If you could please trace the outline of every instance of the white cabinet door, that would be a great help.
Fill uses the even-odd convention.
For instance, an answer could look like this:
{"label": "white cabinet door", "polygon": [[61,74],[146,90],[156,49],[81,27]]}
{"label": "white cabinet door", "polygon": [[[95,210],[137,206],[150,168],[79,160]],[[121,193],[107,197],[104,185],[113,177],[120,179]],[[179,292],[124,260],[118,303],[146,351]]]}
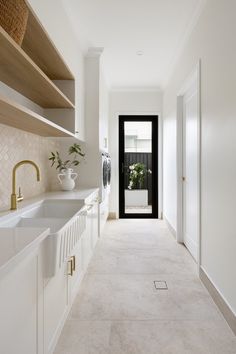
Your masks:
{"label": "white cabinet door", "polygon": [[89,205],[87,210],[86,227],[86,231],[83,236],[83,252],[84,264],[84,268],[87,268],[87,266],[91,258],[93,251],[93,250],[96,245],[98,238],[99,231],[98,230],[99,225],[98,222],[98,202],[94,202]]}
{"label": "white cabinet door", "polygon": [[86,227],[86,229],[83,234],[81,238],[82,246],[82,257],[83,267],[83,271],[86,272],[87,267],[90,261],[92,253],[91,240],[91,220],[87,214]]}
{"label": "white cabinet door", "polygon": [[67,315],[69,307],[68,284],[68,272],[67,263],[64,263],[58,271],[55,276],[46,281],[44,288],[44,335],[45,353],[51,353],[54,346],[60,333],[60,326],[62,326]]}
{"label": "white cabinet door", "polygon": [[98,203],[95,203],[91,211],[91,225],[92,223],[91,230],[91,235],[92,249],[94,249],[98,240],[99,232],[99,220],[98,222],[99,210]]}
{"label": "white cabinet door", "polygon": [[5,354],[14,354],[18,353],[27,354],[40,354],[43,352],[38,349],[38,278],[38,254],[29,256],[18,265],[0,281],[0,353]]}
{"label": "white cabinet door", "polygon": [[79,286],[82,280],[84,272],[83,272],[82,251],[82,239],[80,239],[74,250],[71,255],[71,259],[68,261],[71,261],[73,266],[72,267],[72,274],[68,275],[69,285],[70,301],[72,305],[72,303],[78,291]]}
{"label": "white cabinet door", "polygon": [[105,225],[108,217],[109,211],[109,198],[107,195],[106,197],[102,203],[100,204],[99,221],[100,228],[99,232],[100,236],[101,236]]}

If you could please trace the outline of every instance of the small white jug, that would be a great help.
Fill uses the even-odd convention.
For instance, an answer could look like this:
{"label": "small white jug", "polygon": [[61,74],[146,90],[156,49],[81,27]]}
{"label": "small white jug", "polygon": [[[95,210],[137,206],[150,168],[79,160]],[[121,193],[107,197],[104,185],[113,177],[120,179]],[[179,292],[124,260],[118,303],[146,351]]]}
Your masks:
{"label": "small white jug", "polygon": [[70,191],[74,189],[75,185],[75,182],[74,182],[78,175],[77,173],[73,173],[73,169],[69,169],[71,168],[64,170],[63,171],[63,172],[59,174],[58,173],[58,178],[60,182],[62,190],[66,191]]}

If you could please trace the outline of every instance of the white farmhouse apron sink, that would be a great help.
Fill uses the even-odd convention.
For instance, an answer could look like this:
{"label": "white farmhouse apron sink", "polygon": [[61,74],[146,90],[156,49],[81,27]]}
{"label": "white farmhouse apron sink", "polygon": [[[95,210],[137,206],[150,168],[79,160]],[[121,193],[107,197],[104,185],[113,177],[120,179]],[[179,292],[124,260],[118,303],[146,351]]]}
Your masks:
{"label": "white farmhouse apron sink", "polygon": [[76,214],[84,205],[84,203],[80,201],[76,200],[64,200],[56,199],[58,200],[52,199],[46,199],[48,200],[44,200],[39,204],[34,205],[31,209],[23,213],[22,216],[30,218],[69,218]]}
{"label": "white farmhouse apron sink", "polygon": [[55,275],[57,271],[67,259],[69,255],[79,240],[86,226],[86,209],[83,202],[76,200],[53,200],[47,199],[28,207],[27,210],[17,211],[15,215],[4,218],[4,221],[0,222],[0,227],[7,228],[50,228],[50,233],[44,241],[43,247],[44,249],[44,261],[45,277],[51,277]]}

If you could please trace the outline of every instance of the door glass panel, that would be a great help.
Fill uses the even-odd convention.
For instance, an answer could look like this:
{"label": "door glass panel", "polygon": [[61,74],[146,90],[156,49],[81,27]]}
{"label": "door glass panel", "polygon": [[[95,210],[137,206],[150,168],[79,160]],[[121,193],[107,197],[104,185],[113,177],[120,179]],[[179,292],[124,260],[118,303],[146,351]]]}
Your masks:
{"label": "door glass panel", "polygon": [[128,121],[124,123],[124,140],[125,144],[124,163],[124,175],[125,197],[125,214],[152,214],[152,122],[132,121]]}

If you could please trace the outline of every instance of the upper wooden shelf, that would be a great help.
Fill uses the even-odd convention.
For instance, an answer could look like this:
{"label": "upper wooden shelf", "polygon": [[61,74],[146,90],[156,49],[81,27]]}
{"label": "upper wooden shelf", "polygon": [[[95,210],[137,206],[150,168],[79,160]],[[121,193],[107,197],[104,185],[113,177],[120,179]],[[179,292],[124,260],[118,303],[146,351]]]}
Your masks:
{"label": "upper wooden shelf", "polygon": [[0,96],[0,123],[39,135],[47,137],[75,137],[75,135],[62,127],[54,123],[38,114],[23,106],[13,101],[6,97]]}
{"label": "upper wooden shelf", "polygon": [[51,40],[49,36],[41,24],[39,20],[36,15],[31,12],[32,10],[30,9],[27,25],[27,28],[22,45],[22,48],[29,56],[43,71],[50,79],[55,80],[74,80],[73,75],[61,56],[59,52]]}
{"label": "upper wooden shelf", "polygon": [[0,80],[9,86],[44,108],[74,108],[74,104],[62,92],[35,63],[25,52],[20,46],[16,44],[12,38],[6,33],[2,27],[0,27]]}

